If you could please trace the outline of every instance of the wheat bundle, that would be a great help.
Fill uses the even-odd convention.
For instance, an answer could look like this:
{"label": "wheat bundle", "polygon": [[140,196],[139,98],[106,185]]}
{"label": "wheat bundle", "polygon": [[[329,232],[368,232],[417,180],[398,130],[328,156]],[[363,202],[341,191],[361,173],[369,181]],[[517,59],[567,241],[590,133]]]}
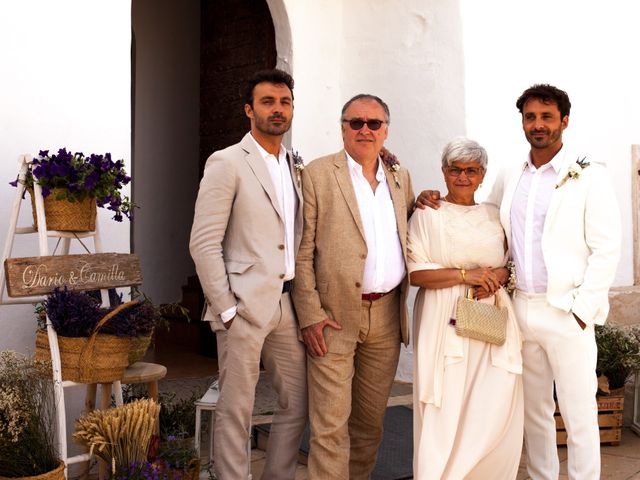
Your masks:
{"label": "wheat bundle", "polygon": [[109,464],[115,464],[116,467],[146,460],[151,438],[160,409],[160,405],[151,399],[142,399],[118,407],[106,410],[95,410],[84,415],[77,419],[74,437],[89,447],[90,453],[94,454]]}

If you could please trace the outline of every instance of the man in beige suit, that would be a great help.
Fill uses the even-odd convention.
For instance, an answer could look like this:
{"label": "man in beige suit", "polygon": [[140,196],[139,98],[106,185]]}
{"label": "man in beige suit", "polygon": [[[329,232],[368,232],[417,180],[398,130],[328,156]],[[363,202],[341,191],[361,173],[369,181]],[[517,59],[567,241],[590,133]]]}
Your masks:
{"label": "man in beige suit", "polygon": [[405,303],[408,287],[405,267],[407,219],[413,205],[413,192],[408,172],[396,163],[392,165],[381,161],[379,155],[388,133],[389,109],[380,98],[370,95],[357,95],[344,106],[341,119],[344,151],[312,161],[303,172],[304,230],[297,258],[293,295],[303,338],[307,347],[307,367],[311,434],[308,473],[311,480],[368,479],[373,468],[382,434],[383,417],[396,370],[401,342],[408,343],[407,315]]}
{"label": "man in beige suit", "polygon": [[245,113],[250,120],[251,130],[239,143],[212,154],[207,161],[196,204],[190,244],[190,249],[204,292],[207,304],[204,320],[210,321],[217,336],[220,394],[216,411],[214,460],[217,477],[222,480],[246,479],[249,471],[247,444],[261,357],[279,396],[271,428],[263,479],[294,479],[300,441],[306,422],[307,407],[304,345],[297,339],[298,329],[289,293],[294,275],[295,255],[300,243],[302,224],[302,200],[298,173],[292,157],[282,145],[282,137],[290,127],[293,114],[293,78],[280,70],[257,72],[249,82],[246,96]]}

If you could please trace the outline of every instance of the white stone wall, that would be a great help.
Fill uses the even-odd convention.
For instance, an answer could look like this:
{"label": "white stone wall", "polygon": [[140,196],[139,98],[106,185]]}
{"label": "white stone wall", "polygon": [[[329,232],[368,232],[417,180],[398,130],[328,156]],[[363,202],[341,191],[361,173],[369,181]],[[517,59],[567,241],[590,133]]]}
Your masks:
{"label": "white stone wall", "polygon": [[[127,171],[130,172],[130,84],[131,18],[129,1],[119,0],[108,2],[26,0],[0,3],[0,140],[0,240],[4,248],[8,227],[8,219],[15,192],[7,183],[15,179],[18,169],[18,155],[25,153],[37,154],[40,149],[56,150],[62,147],[87,154],[111,152],[115,159],[125,159]],[[32,305],[24,306],[0,306],[0,350],[10,348],[23,351],[33,348],[35,324]],[[98,209],[104,251],[129,252],[129,222],[119,223],[112,221],[108,210]],[[37,240],[33,234],[16,238],[13,256],[39,255]],[[20,225],[30,225],[30,204],[23,201]],[[77,244],[71,252],[80,253]],[[56,243],[50,240],[50,250]]]}

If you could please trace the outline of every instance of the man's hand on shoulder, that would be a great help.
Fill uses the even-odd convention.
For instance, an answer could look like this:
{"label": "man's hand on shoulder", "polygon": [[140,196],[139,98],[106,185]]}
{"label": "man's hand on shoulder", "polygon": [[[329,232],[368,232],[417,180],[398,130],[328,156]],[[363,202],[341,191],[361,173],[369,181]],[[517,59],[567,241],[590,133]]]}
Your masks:
{"label": "man's hand on shoulder", "polygon": [[414,208],[424,209],[427,207],[434,209],[438,209],[440,206],[439,202],[440,200],[440,192],[437,190],[423,190],[419,195],[416,201]]}
{"label": "man's hand on shoulder", "polygon": [[338,330],[342,328],[339,324],[330,318],[327,318],[320,322],[304,328],[301,331],[303,339],[309,353],[313,356],[323,356],[328,352],[325,342],[323,333],[324,327],[329,327]]}

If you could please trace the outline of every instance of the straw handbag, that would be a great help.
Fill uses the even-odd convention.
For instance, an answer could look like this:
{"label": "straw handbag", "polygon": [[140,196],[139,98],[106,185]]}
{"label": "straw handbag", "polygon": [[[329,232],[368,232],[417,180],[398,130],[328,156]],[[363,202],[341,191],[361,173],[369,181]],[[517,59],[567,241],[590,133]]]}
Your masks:
{"label": "straw handbag", "polygon": [[495,305],[483,303],[473,299],[473,288],[469,288],[466,297],[462,296],[458,298],[456,306],[456,315],[455,330],[457,335],[483,341],[497,345],[503,345],[506,339],[507,309],[499,304],[498,295],[495,295]]}

